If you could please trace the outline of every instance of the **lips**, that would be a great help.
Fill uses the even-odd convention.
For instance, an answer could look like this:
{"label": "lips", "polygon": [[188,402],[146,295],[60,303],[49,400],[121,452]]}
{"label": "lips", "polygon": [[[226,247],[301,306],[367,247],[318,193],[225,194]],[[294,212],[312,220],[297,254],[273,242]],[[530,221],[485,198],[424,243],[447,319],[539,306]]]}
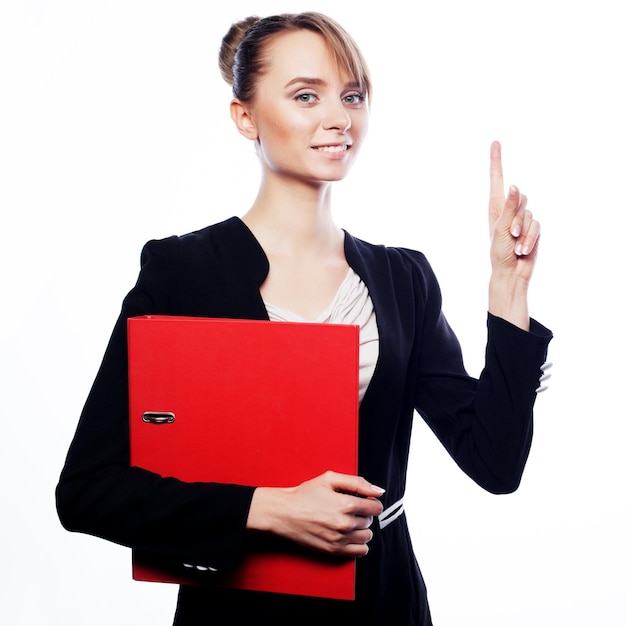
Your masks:
{"label": "lips", "polygon": [[339,153],[347,151],[351,146],[347,144],[342,144],[338,145],[331,145],[313,146],[313,149],[324,152],[333,153]]}

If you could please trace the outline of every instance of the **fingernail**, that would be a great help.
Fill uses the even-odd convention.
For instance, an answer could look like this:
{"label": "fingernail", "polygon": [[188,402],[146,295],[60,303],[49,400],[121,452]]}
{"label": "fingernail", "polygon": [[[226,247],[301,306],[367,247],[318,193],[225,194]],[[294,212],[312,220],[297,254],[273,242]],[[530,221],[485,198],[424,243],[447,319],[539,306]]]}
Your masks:
{"label": "fingernail", "polygon": [[517,223],[513,225],[511,230],[512,236],[516,238],[519,237],[521,231],[520,228],[519,223],[518,225]]}
{"label": "fingernail", "polygon": [[523,253],[522,248],[522,244],[520,243],[516,246],[515,250],[515,254],[518,256],[522,256]]}
{"label": "fingernail", "polygon": [[513,185],[511,185],[509,189],[509,193],[508,194],[509,198],[513,198],[515,195],[517,191],[517,188]]}
{"label": "fingernail", "polygon": [[377,486],[378,485],[371,484],[372,489],[379,492],[382,495],[386,490],[382,488]]}

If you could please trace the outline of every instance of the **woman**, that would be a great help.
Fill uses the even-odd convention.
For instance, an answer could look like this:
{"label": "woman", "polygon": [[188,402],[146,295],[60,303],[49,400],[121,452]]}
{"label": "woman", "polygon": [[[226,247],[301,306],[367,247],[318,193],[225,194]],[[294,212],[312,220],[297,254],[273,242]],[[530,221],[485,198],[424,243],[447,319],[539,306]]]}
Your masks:
{"label": "woman", "polygon": [[[255,143],[262,169],[262,181],[254,204],[246,214],[184,236],[149,242],[143,250],[139,281],[126,298],[100,370],[86,404],[57,489],[58,513],[67,529],[91,533],[177,562],[201,564],[207,572],[207,586],[181,586],[175,620],[176,625],[272,623],[320,622],[350,624],[431,624],[425,587],[413,554],[402,507],[412,418],[416,408],[462,469],[485,489],[495,493],[513,492],[519,484],[531,441],[532,410],[551,333],[528,316],[526,292],[536,258],[539,226],[526,209],[526,200],[514,186],[504,197],[499,145],[492,145],[490,214],[492,275],[489,287],[488,341],[485,370],[478,381],[469,377],[463,367],[460,348],[441,311],[441,297],[435,277],[422,254],[410,250],[370,245],[341,230],[333,222],[330,206],[331,183],[345,177],[364,140],[368,122],[369,73],[357,47],[342,27],[318,13],[249,19],[230,28],[219,55],[222,74],[233,87],[231,116],[240,133]],[[126,346],[126,318],[144,314],[341,322],[361,325],[359,477],[328,473],[287,489],[181,482],[129,466]],[[258,532],[283,537],[311,551],[357,558],[357,595],[354,602],[217,589],[210,585],[211,572],[235,567],[245,549],[247,536]]]}

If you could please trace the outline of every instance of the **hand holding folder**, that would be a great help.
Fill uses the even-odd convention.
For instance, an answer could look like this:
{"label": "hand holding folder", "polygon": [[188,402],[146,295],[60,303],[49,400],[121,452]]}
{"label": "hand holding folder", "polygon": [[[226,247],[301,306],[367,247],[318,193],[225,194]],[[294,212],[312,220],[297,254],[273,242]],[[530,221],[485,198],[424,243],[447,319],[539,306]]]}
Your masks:
{"label": "hand holding folder", "polygon": [[365,556],[369,551],[367,545],[373,535],[370,527],[375,516],[380,516],[383,511],[382,505],[378,499],[385,491],[356,475],[327,472],[293,488],[285,490],[259,488],[255,492],[248,518],[248,528],[252,530],[269,531],[291,540],[303,546],[331,555],[336,555],[346,558]]}
{"label": "hand holding folder", "polygon": [[[131,463],[166,476],[173,476],[185,481],[201,481],[277,487],[292,487],[330,470],[351,475],[357,474],[358,418],[358,326],[154,316],[128,320],[130,405]],[[355,560],[335,561],[270,538],[250,552],[237,570],[216,576],[221,586],[348,599],[354,598]],[[142,555],[134,553],[133,575],[137,579],[198,584],[197,577],[188,577],[182,564],[179,571],[165,572],[142,562]]]}

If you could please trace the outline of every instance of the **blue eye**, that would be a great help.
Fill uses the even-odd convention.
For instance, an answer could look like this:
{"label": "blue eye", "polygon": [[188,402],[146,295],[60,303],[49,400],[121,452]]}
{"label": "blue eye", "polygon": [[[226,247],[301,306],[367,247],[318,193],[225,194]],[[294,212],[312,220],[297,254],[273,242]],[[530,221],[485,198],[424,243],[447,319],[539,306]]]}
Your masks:
{"label": "blue eye", "polygon": [[316,94],[310,93],[303,93],[297,95],[296,98],[297,101],[304,104],[310,104],[314,102],[317,98]]}
{"label": "blue eye", "polygon": [[365,100],[365,96],[360,93],[347,94],[349,95],[344,96],[344,102],[350,105],[355,105],[357,106],[363,104]]}

